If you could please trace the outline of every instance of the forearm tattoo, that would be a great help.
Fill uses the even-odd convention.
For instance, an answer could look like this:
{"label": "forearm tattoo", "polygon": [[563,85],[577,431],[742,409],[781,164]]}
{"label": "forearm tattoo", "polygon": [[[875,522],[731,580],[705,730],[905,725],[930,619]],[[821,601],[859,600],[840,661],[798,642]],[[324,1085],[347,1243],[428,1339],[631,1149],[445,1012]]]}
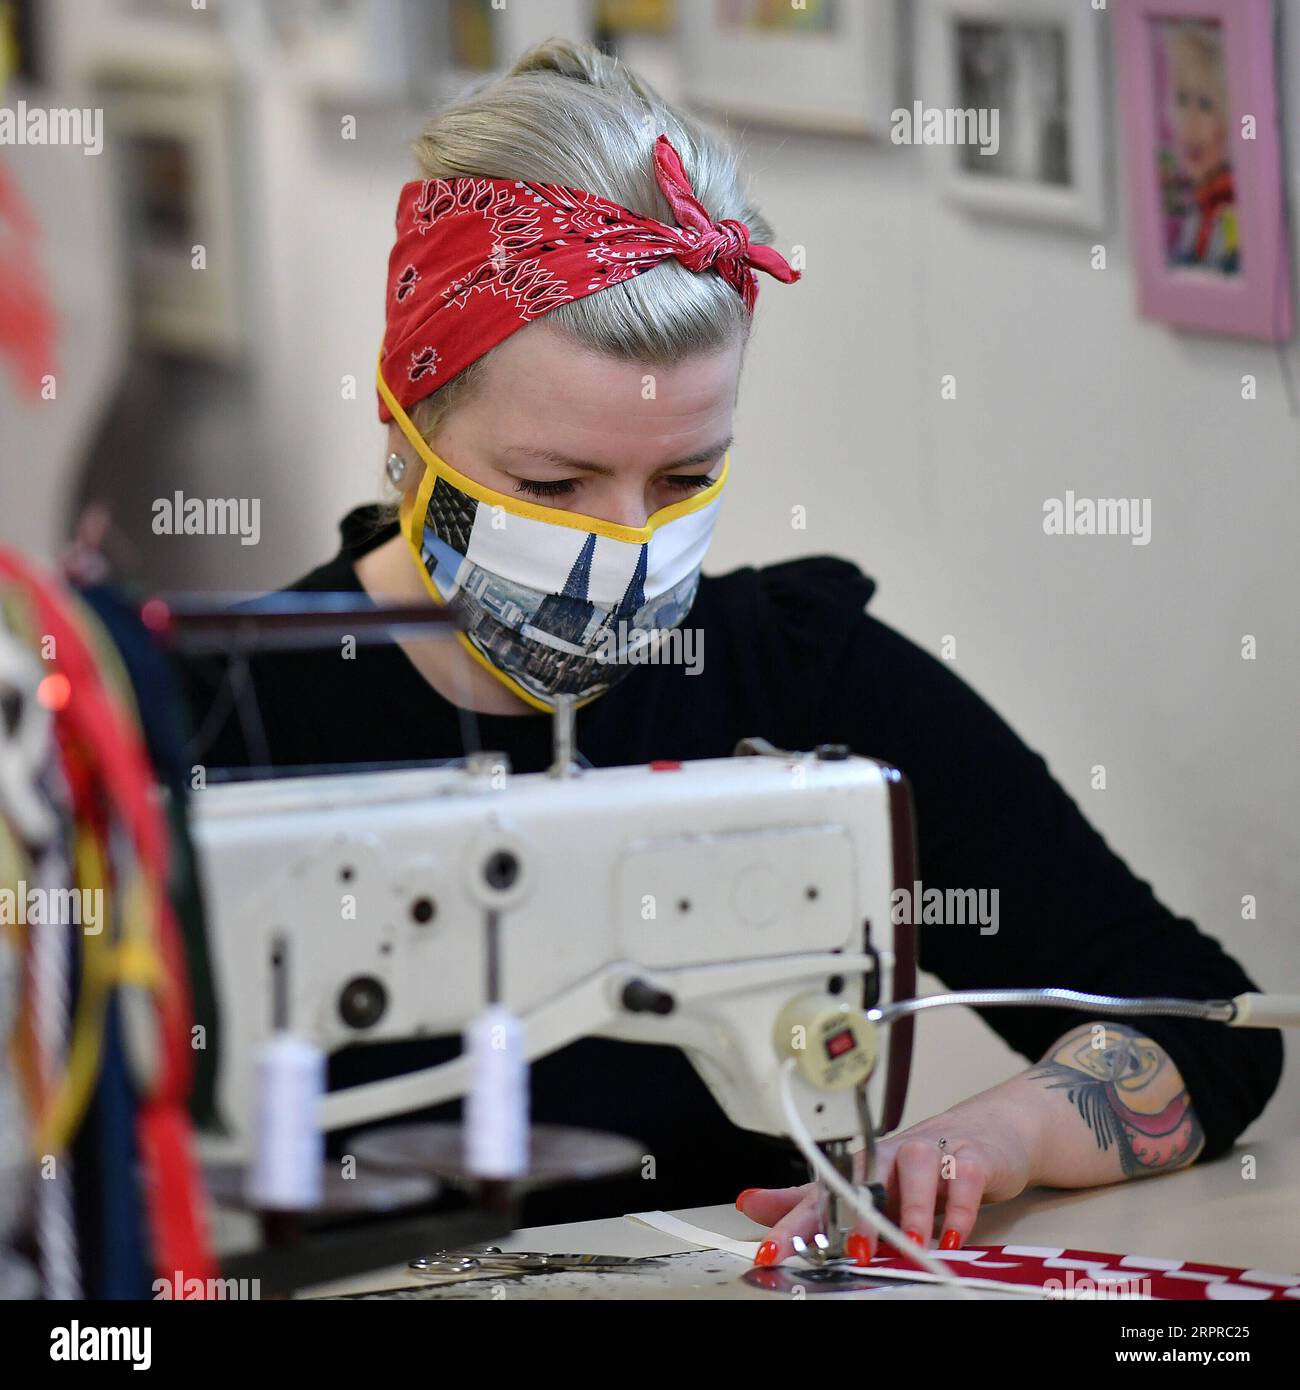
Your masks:
{"label": "forearm tattoo", "polygon": [[1204,1133],[1176,1068],[1160,1045],[1130,1027],[1109,1023],[1084,1026],[1064,1037],[1028,1075],[1046,1081],[1049,1089],[1064,1089],[1104,1152],[1116,1147],[1125,1177],[1163,1172],[1192,1162],[1204,1144]]}

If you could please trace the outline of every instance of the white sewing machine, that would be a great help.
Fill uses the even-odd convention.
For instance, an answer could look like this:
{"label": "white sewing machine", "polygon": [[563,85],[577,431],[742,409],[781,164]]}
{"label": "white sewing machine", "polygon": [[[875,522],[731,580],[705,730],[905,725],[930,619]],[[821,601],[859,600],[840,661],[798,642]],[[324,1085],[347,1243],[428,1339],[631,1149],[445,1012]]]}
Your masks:
{"label": "white sewing machine", "polygon": [[[249,1158],[257,1045],[271,1033],[274,954],[289,946],[288,1015],[294,1030],[327,1051],[352,1043],[464,1033],[494,1000],[520,1018],[528,1061],[590,1034],[681,1047],[735,1125],[775,1136],[789,1133],[777,1086],[782,1060],[800,1057],[794,1092],[808,1129],[847,1171],[847,1145],[898,1126],[910,1061],[910,1020],[886,1033],[879,1066],[860,1009],[915,994],[913,928],[892,926],[890,892],[912,881],[912,817],[906,784],[895,770],[834,748],[803,755],[764,749],[761,756],[577,771],[562,757],[552,774],[512,775],[488,754],[462,768],[319,777],[210,787],[195,796],[193,829],[203,872],[224,1031],[218,1099],[240,1157]],[[332,1093],[322,1103],[319,1123],[327,1131],[428,1106],[471,1090],[471,1059],[464,1055],[437,1068]]]}

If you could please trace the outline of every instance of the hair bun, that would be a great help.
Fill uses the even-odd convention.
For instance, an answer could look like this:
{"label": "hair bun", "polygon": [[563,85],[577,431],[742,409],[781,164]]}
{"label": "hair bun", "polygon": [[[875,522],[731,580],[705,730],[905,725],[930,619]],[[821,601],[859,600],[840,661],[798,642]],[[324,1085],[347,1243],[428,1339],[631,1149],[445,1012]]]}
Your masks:
{"label": "hair bun", "polygon": [[620,60],[588,42],[578,42],[560,37],[553,37],[535,45],[524,53],[509,71],[509,76],[535,72],[552,73],[564,78],[618,94],[633,96],[642,101],[650,102],[652,95]]}

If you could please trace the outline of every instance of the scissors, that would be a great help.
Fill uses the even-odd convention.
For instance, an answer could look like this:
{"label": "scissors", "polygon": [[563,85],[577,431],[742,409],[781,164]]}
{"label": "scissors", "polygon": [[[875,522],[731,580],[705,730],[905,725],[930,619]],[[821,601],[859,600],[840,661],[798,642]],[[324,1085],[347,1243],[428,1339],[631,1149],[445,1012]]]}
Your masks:
{"label": "scissors", "polygon": [[408,1266],[410,1272],[424,1276],[464,1275],[474,1273],[512,1274],[618,1268],[632,1264],[645,1263],[650,1257],[634,1257],[588,1254],[553,1254],[519,1251],[504,1251],[493,1245],[452,1251],[443,1250],[412,1260]]}

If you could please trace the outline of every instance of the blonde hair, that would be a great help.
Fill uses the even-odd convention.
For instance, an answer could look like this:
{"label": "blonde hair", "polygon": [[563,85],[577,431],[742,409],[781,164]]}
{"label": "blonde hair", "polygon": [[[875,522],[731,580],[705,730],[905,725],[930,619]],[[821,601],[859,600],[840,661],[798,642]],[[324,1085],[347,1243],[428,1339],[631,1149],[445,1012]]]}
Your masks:
{"label": "blonde hair", "polygon": [[1172,70],[1178,72],[1188,61],[1208,72],[1216,91],[1221,95],[1226,95],[1226,74],[1224,70],[1222,43],[1217,30],[1200,20],[1190,20],[1176,25],[1166,47]]}
{"label": "blonde hair", "polygon": [[[653,146],[658,134],[666,134],[680,154],[697,198],[713,219],[736,218],[748,224],[753,241],[771,241],[771,228],[749,199],[733,148],[692,118],[670,106],[634,72],[593,45],[553,38],[528,50],[506,75],[442,110],[430,120],[412,147],[422,178],[479,176],[555,183],[599,194],[637,213],[672,223],[675,219],[653,173]],[[749,318],[739,294],[715,270],[697,274],[668,259],[640,276],[548,311],[544,320],[587,348],[626,360],[663,364],[747,338]],[[440,421],[458,400],[470,393],[489,353],[411,409],[412,422],[430,445]]]}

